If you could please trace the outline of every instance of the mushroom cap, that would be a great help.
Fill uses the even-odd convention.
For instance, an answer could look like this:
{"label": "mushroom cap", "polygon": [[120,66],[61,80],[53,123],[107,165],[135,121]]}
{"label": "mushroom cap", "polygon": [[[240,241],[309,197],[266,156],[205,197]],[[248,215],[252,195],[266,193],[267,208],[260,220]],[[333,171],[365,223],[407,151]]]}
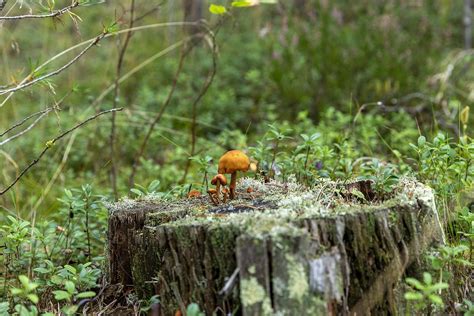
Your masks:
{"label": "mushroom cap", "polygon": [[221,185],[225,185],[227,184],[227,180],[225,176],[222,174],[218,174],[212,178],[211,183],[212,185],[216,185],[217,181],[219,181]]}
{"label": "mushroom cap", "polygon": [[247,172],[250,166],[250,159],[246,154],[239,150],[231,150],[226,153],[220,158],[218,166],[218,170],[219,174],[231,174],[237,171],[242,171]]}
{"label": "mushroom cap", "polygon": [[216,189],[210,189],[207,191],[209,194],[213,194],[217,193],[217,190]]}
{"label": "mushroom cap", "polygon": [[191,190],[188,194],[188,198],[191,198],[198,197],[202,194],[197,190]]}

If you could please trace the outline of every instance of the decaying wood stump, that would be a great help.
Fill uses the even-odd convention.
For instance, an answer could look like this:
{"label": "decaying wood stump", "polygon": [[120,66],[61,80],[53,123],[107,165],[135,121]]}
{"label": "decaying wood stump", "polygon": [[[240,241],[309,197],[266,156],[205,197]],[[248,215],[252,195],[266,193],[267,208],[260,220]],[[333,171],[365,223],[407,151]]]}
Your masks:
{"label": "decaying wood stump", "polygon": [[160,296],[160,309],[163,315],[169,315],[193,302],[198,303],[207,315],[233,312],[244,315],[288,315],[365,314],[381,311],[386,315],[397,312],[393,290],[409,266],[416,262],[423,250],[433,243],[442,242],[443,234],[435,207],[433,193],[429,188],[410,180],[402,180],[390,195],[381,196],[371,190],[369,181],[349,184],[323,182],[311,190],[305,189],[294,183],[264,183],[244,178],[239,185],[238,199],[217,207],[210,204],[207,196],[176,201],[126,201],[110,206],[109,237],[110,282],[133,286],[141,296],[146,297],[156,294]]}

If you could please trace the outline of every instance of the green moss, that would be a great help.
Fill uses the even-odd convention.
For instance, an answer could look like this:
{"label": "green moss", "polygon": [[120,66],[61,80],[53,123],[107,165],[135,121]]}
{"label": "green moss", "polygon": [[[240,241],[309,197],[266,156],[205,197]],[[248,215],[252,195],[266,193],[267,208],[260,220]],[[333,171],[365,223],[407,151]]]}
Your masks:
{"label": "green moss", "polygon": [[288,263],[287,267],[289,279],[288,278],[288,283],[289,299],[295,299],[302,304],[304,296],[309,294],[309,290],[308,277],[304,267],[302,263],[297,261],[292,255],[288,254],[285,256]]}
{"label": "green moss", "polygon": [[265,291],[265,289],[260,285],[255,277],[250,278],[241,280],[240,284],[241,286],[241,290],[240,292],[242,305],[245,307],[250,307],[256,304],[262,304],[262,309],[263,315],[272,315],[273,313],[271,305],[270,299]]}

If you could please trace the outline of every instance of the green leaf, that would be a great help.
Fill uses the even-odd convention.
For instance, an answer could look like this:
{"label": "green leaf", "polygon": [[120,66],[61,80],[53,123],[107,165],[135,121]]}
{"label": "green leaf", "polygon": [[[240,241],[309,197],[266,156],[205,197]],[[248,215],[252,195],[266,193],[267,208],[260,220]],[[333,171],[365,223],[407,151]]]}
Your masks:
{"label": "green leaf", "polygon": [[424,289],[424,286],[417,280],[413,278],[407,278],[406,280],[406,284],[407,283],[412,286],[415,287],[415,288],[420,290]]}
{"label": "green leaf", "polygon": [[441,282],[437,283],[431,286],[430,289],[433,292],[440,290],[446,289],[450,287],[449,286],[447,283],[446,283]]}
{"label": "green leaf", "polygon": [[16,296],[23,293],[23,290],[18,288],[11,288],[10,291],[13,296]]}
{"label": "green leaf", "polygon": [[35,268],[34,271],[39,273],[41,274],[45,274],[51,272],[48,269],[41,267],[37,268]]}
{"label": "green leaf", "polygon": [[58,291],[53,291],[54,296],[55,294],[55,299],[59,301],[64,300],[69,300],[70,298],[70,294],[68,292],[61,290],[56,290]]}
{"label": "green leaf", "polygon": [[27,276],[23,275],[21,275],[18,277],[21,283],[24,288],[27,288],[29,284],[29,280]]}
{"label": "green leaf", "polygon": [[199,316],[204,315],[200,310],[199,305],[195,304],[197,303],[192,303],[190,304],[189,304],[186,311],[186,315],[191,316]]}
{"label": "green leaf", "polygon": [[423,280],[425,284],[430,285],[432,284],[432,277],[430,273],[426,272],[424,272],[423,275]]}
{"label": "green leaf", "polygon": [[137,189],[133,188],[129,190],[131,191],[131,192],[136,194],[138,196],[142,196],[143,194],[143,192]]}
{"label": "green leaf", "polygon": [[225,7],[220,5],[211,4],[209,8],[209,10],[212,14],[221,15],[226,13],[227,11]]}
{"label": "green leaf", "polygon": [[87,292],[82,292],[77,295],[76,297],[79,298],[88,298],[93,297],[97,294],[95,292],[91,291],[85,291]]}
{"label": "green leaf", "polygon": [[77,272],[76,268],[72,267],[74,266],[69,265],[65,265],[64,268],[72,274],[74,275],[78,273]]}
{"label": "green leaf", "polygon": [[406,292],[404,295],[405,299],[408,300],[416,301],[421,300],[423,299],[423,295],[421,293],[413,292]]}
{"label": "green leaf", "polygon": [[37,304],[39,301],[39,299],[37,295],[35,294],[28,294],[27,297],[32,303]]}
{"label": "green leaf", "polygon": [[253,3],[250,1],[234,1],[230,4],[234,7],[247,7],[255,5],[257,3]]}
{"label": "green leaf", "polygon": [[74,283],[70,281],[66,281],[65,284],[65,288],[68,293],[73,294],[75,290],[75,285]]}
{"label": "green leaf", "polygon": [[76,305],[69,305],[71,306],[66,306],[62,308],[62,311],[67,315],[74,315],[77,311],[78,310],[78,306]]}
{"label": "green leaf", "polygon": [[419,136],[418,141],[418,146],[421,147],[426,143],[426,138],[423,136]]}
{"label": "green leaf", "polygon": [[444,305],[443,302],[442,298],[439,296],[435,294],[432,294],[428,296],[431,302],[432,302],[437,305],[442,306]]}
{"label": "green leaf", "polygon": [[158,188],[160,184],[160,181],[159,180],[155,180],[151,182],[149,186],[147,191],[150,192],[156,191]]}

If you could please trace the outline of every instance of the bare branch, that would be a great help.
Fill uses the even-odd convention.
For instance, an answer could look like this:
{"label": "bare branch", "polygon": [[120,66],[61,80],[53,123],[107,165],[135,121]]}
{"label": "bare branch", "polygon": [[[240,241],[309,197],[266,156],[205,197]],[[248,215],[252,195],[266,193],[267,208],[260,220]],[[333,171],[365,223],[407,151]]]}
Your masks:
{"label": "bare branch", "polygon": [[[111,126],[110,138],[111,170],[110,176],[111,176],[112,187],[115,199],[118,200],[117,179],[117,165],[115,157],[115,149],[116,127],[116,117],[115,113],[112,113]],[[123,62],[128,45],[131,37],[133,33],[130,31],[126,33],[125,41],[120,48],[120,43],[118,43],[119,49],[119,54],[116,69],[115,85],[113,101],[113,105],[114,109],[117,105],[119,96],[119,86],[118,82],[120,78],[122,70]],[[130,7],[130,14],[129,29],[133,28],[134,20],[135,0],[131,0]],[[118,41],[120,39],[118,36]]]}
{"label": "bare branch", "polygon": [[[140,26],[135,27],[128,29],[121,30],[117,32],[105,34],[104,38],[105,38],[129,32],[130,31],[134,32],[141,31],[154,28],[167,27],[188,26],[192,26],[198,24],[194,22],[168,22],[164,23],[159,23]],[[34,70],[34,73],[42,69],[52,62],[66,54],[78,48],[91,43],[97,39],[93,38],[88,40],[81,42],[66,49],[55,55],[43,63]],[[14,92],[10,92],[6,98],[0,103],[0,108],[4,106],[9,99],[13,96]],[[29,81],[32,75],[29,75],[22,80],[19,85],[23,85]],[[172,44],[168,49],[172,50],[176,46]],[[164,55],[166,53],[163,51]],[[1,91],[5,90],[0,90]]]}
{"label": "bare branch", "polygon": [[2,95],[20,90],[35,84],[51,77],[57,75],[69,67],[81,58],[87,51],[98,43],[108,33],[105,31],[96,37],[94,41],[93,41],[77,55],[71,60],[68,63],[54,71],[44,75],[32,80],[27,81],[26,83],[20,84],[12,88],[4,90],[0,90],[0,95]]}
{"label": "bare branch", "polygon": [[83,126],[89,122],[105,114],[111,113],[124,110],[121,108],[115,108],[100,112],[79,123],[70,129],[64,132],[52,139],[47,142],[44,149],[42,151],[27,167],[25,167],[12,183],[7,186],[4,190],[0,191],[0,196],[4,194],[12,188],[31,168],[38,163],[48,150],[59,140],[63,138],[72,132]]}
{"label": "bare branch", "polygon": [[[212,68],[208,75],[207,79],[198,95],[194,101],[192,105],[192,113],[191,136],[191,148],[190,157],[195,156],[195,151],[197,135],[197,108],[198,104],[202,98],[207,92],[215,77],[217,69],[217,47],[215,39],[215,34],[208,28],[208,33],[211,39],[212,61]],[[180,183],[184,183],[186,179],[187,175],[189,171],[191,161],[189,158],[186,162],[186,163],[182,179],[181,179]]]}
{"label": "bare branch", "polygon": [[[80,5],[78,1],[72,1],[74,2],[70,5],[58,10],[55,10],[48,14],[30,14],[14,16],[0,16],[0,21],[8,21],[26,19],[34,19],[49,18],[53,18],[58,17],[70,11],[74,8],[78,7]],[[5,1],[0,0],[0,12],[2,8],[3,10],[3,5],[7,2],[4,0]]]}
{"label": "bare branch", "polygon": [[139,150],[134,158],[132,166],[132,170],[129,179],[129,188],[132,188],[134,185],[134,180],[136,172],[140,162],[140,158],[142,157],[144,153],[149,139],[155,126],[161,119],[165,111],[171,100],[176,88],[178,81],[179,76],[181,73],[186,55],[189,53],[190,49],[186,49],[181,52],[179,63],[175,74],[171,88],[164,103],[162,105],[159,111],[153,121],[148,128],[147,134],[143,140]]}
{"label": "bare branch", "polygon": [[2,146],[15,139],[25,134],[29,131],[45,116],[53,109],[49,109],[48,111],[44,111],[36,120],[25,129],[18,133],[0,142],[0,146]]}
{"label": "bare branch", "polygon": [[40,116],[46,113],[48,113],[54,108],[47,108],[47,109],[34,113],[24,118],[20,121],[16,123],[12,126],[0,134],[0,137],[2,137],[11,131],[18,127],[22,125],[30,119],[36,116],[40,115]]}

